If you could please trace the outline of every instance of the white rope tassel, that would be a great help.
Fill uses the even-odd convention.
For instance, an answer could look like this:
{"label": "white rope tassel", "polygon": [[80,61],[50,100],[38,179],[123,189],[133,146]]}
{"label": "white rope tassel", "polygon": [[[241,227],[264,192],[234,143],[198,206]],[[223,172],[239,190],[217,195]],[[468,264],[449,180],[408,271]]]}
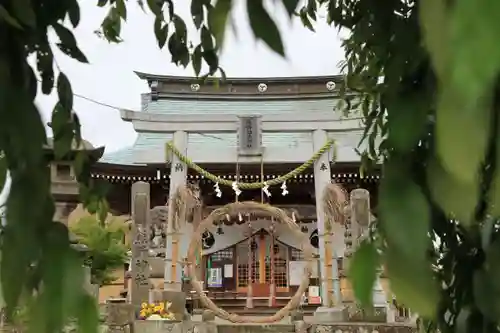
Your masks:
{"label": "white rope tassel", "polygon": [[243,217],[242,217],[241,213],[238,213],[238,218],[241,223],[243,221]]}
{"label": "white rope tassel", "polygon": [[287,189],[286,182],[287,181],[284,181],[281,186],[282,192],[282,196],[286,196],[289,192]]}
{"label": "white rope tassel", "polygon": [[214,189],[217,197],[220,198],[222,197],[222,193],[219,186],[219,185],[218,181],[214,186]]}
{"label": "white rope tassel", "polygon": [[292,220],[295,224],[296,220],[295,214],[293,211],[292,213]]}
{"label": "white rope tassel", "polygon": [[237,182],[233,182],[232,184],[232,188],[235,193],[236,196],[238,197],[241,193],[240,188],[239,190]]}
{"label": "white rope tassel", "polygon": [[263,186],[262,190],[266,195],[267,197],[271,197],[271,194],[269,190],[269,185],[268,187],[267,182],[264,182],[264,188]]}

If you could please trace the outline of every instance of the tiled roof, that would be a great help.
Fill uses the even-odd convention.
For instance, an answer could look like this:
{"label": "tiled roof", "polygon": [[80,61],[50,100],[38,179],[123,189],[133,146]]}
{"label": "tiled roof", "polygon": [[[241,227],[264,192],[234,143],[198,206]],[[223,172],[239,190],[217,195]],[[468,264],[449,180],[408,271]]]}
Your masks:
{"label": "tiled roof", "polygon": [[[334,98],[328,99],[292,99],[270,100],[213,100],[179,99],[160,99],[152,102],[148,94],[141,94],[142,112],[161,114],[217,114],[238,115],[261,114],[280,114],[296,112],[306,112],[311,113],[318,112],[333,111],[338,99]],[[135,143],[132,147],[127,148],[104,155],[100,162],[113,164],[130,165],[135,164],[133,157],[136,153],[164,146],[167,141],[171,140],[172,135],[157,133],[139,133]],[[210,148],[236,146],[236,133],[202,134],[193,133],[189,135],[189,148]],[[292,147],[300,143],[312,143],[311,133],[263,133],[263,145],[269,147]]]}

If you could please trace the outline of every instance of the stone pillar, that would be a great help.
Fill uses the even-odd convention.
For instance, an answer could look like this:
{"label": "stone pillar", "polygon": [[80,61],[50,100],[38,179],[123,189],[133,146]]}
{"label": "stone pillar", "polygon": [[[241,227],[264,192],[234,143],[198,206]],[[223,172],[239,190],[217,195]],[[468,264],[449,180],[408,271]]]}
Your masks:
{"label": "stone pillar", "polygon": [[[315,162],[314,167],[315,192],[316,204],[317,224],[319,241],[320,267],[321,286],[322,306],[317,309],[314,315],[318,321],[342,321],[344,318],[344,310],[340,303],[340,287],[338,271],[336,263],[336,257],[339,253],[335,251],[333,242],[339,237],[334,236],[332,237],[327,237],[325,242],[325,234],[327,231],[325,227],[324,212],[322,205],[322,197],[326,186],[331,183],[331,174],[329,154],[325,153]],[[313,147],[314,151],[321,149],[328,139],[326,131],[322,130],[315,130],[313,133]]]}
{"label": "stone pillar", "polygon": [[[174,230],[171,212],[169,208],[169,219],[167,225],[167,231],[165,257],[164,290],[163,295],[164,300],[172,302],[171,311],[176,314],[176,317],[182,318],[185,311],[185,295],[182,291],[182,266],[180,262],[185,255],[180,253],[181,249],[185,248],[179,243],[183,238],[180,230]],[[187,165],[181,161],[175,154],[172,154],[171,167],[169,197],[169,203],[173,198],[176,191],[179,187],[186,185],[187,173]],[[175,146],[182,154],[187,155],[188,137],[188,133],[183,131],[178,131],[174,133],[173,140]]]}
{"label": "stone pillar", "polygon": [[[371,221],[370,194],[368,190],[364,189],[356,189],[350,192],[351,214],[351,223],[353,242],[353,247],[357,247],[364,238],[368,237],[369,228]],[[385,316],[387,319],[387,314],[388,306],[387,297],[381,285],[380,276],[381,271],[378,271],[372,294],[372,301],[375,311],[381,316]]]}
{"label": "stone pillar", "polygon": [[132,279],[130,294],[130,299],[133,306],[139,308],[143,302],[148,302],[150,285],[149,276],[150,272],[149,259],[149,221],[150,199],[150,185],[145,182],[137,182],[132,185],[132,217],[133,221],[132,234],[133,238],[132,247],[131,271]]}

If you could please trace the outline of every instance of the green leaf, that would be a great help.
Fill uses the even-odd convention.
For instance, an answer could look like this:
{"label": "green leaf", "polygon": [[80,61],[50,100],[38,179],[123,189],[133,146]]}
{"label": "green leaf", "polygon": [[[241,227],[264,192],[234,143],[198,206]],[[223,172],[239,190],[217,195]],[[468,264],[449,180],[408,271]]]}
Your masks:
{"label": "green leaf", "polygon": [[285,56],[285,52],[280,33],[276,25],[264,7],[263,0],[247,0],[247,11],[251,28],[256,38],[261,40],[275,52],[281,56]]}
{"label": "green leaf", "polygon": [[185,23],[183,19],[177,15],[174,15],[173,20],[176,33],[177,37],[181,42],[185,43],[187,39],[187,28]]}
{"label": "green leaf", "polygon": [[486,103],[466,100],[461,92],[448,85],[449,86],[443,87],[437,110],[436,119],[436,139],[438,155],[444,168],[456,179],[468,183],[475,181],[483,162],[485,158],[489,137],[489,131],[484,129],[488,129],[491,122],[491,114],[489,103]]}
{"label": "green leaf", "polygon": [[60,160],[69,153],[73,141],[74,135],[70,121],[71,111],[62,107],[60,103],[56,103],[53,111],[52,116],[51,124],[54,136],[54,146],[53,148],[56,159]]}
{"label": "green leaf", "polygon": [[153,14],[157,17],[162,17],[162,12],[161,8],[156,0],[147,0],[147,3],[149,8]]}
{"label": "green leaf", "polygon": [[198,29],[200,28],[203,21],[204,16],[203,7],[203,0],[192,0],[191,3],[191,15],[196,28]]}
{"label": "green leaf", "polygon": [[290,18],[294,15],[298,5],[299,1],[300,0],[282,0],[282,2]]}
{"label": "green leaf", "polygon": [[36,16],[32,6],[31,0],[18,0],[16,1],[12,1],[11,4],[14,16],[17,16],[18,21],[31,28],[35,28],[37,24],[36,20]]}
{"label": "green leaf", "polygon": [[492,217],[493,216],[487,216],[484,222],[481,227],[481,245],[484,251],[488,251],[487,250],[490,245],[490,243],[497,219]]}
{"label": "green leaf", "polygon": [[213,9],[209,12],[208,21],[210,30],[214,36],[216,41],[217,48],[221,49],[223,45],[228,18],[232,7],[232,0],[217,0],[217,1]]}
{"label": "green leaf", "polygon": [[[488,275],[483,269],[479,269],[474,272],[473,281],[473,294],[475,303],[484,316],[495,322],[497,321],[500,314],[500,291],[493,281],[491,276]],[[499,280],[497,275],[496,279]]]}
{"label": "green leaf", "polygon": [[105,224],[109,211],[109,205],[105,199],[103,199],[99,204],[99,211],[98,209],[100,223],[103,225]]}
{"label": "green leaf", "polygon": [[406,257],[420,260],[425,257],[429,244],[428,234],[430,225],[430,213],[427,201],[421,190],[410,178],[411,173],[406,169],[403,160],[393,160],[386,164],[384,171],[384,175],[379,186],[381,223],[383,229],[388,243],[389,243]]}
{"label": "green leaf", "polygon": [[125,20],[127,19],[127,9],[125,4],[125,0],[116,0],[116,10],[119,16]]}
{"label": "green leaf", "polygon": [[70,252],[68,231],[66,226],[61,223],[52,223],[43,236],[43,248],[46,253],[46,258],[50,260],[50,267],[47,262],[42,262],[42,271],[43,291],[40,298],[44,307],[50,306],[52,310],[50,314],[46,313],[44,318],[35,318],[36,327],[42,327],[42,332],[53,332],[59,330],[63,325],[67,307],[66,301],[67,297],[66,292],[74,293],[73,289],[66,290],[64,281],[68,265],[70,264],[69,257]]}
{"label": "green leaf", "polygon": [[307,12],[307,13],[314,21],[316,20],[316,16],[317,6],[316,0],[308,0],[308,3],[306,8]]}
{"label": "green leaf", "polygon": [[359,246],[349,263],[349,273],[348,275],[353,287],[355,296],[362,306],[366,308],[372,305],[372,293],[374,284],[376,280],[377,269],[379,265],[379,255],[373,244],[368,242],[365,239]]}
{"label": "green leaf", "polygon": [[98,7],[103,7],[107,4],[109,0],[98,0]]}
{"label": "green leaf", "polygon": [[179,39],[176,31],[169,38],[167,43],[168,49],[172,56],[172,62],[177,65],[181,65],[185,67],[189,64],[190,56],[189,50],[183,41]]}
{"label": "green leaf", "polygon": [[99,314],[97,306],[95,300],[91,295],[87,294],[83,294],[79,299],[79,309],[80,309],[77,313],[77,318],[81,332],[84,333],[99,333]]}
{"label": "green leaf", "polygon": [[[495,286],[495,290],[500,291],[500,239],[497,238],[495,241],[490,244],[485,252],[485,267],[486,271],[489,275]],[[500,299],[499,302],[500,305]]]}
{"label": "green leaf", "polygon": [[201,43],[203,47],[204,51],[214,50],[214,47],[211,32],[206,28],[208,27],[203,26],[201,29]]}
{"label": "green leaf", "polygon": [[214,50],[210,50],[208,51],[204,51],[203,54],[203,58],[205,61],[209,66],[209,71],[210,75],[214,75],[215,73],[219,68],[219,63],[218,58]]}
{"label": "green leaf", "polygon": [[303,25],[310,30],[310,31],[315,32],[315,30],[308,16],[308,14],[306,8],[302,8],[299,13],[299,16]]}
{"label": "green leaf", "polygon": [[70,21],[73,27],[75,28],[79,25],[80,19],[80,8],[77,0],[72,0],[67,3],[69,3],[68,14]]}
{"label": "green leaf", "polygon": [[469,332],[470,329],[469,324],[469,319],[472,313],[470,308],[462,308],[459,313],[455,321],[455,333],[465,333]]}
{"label": "green leaf", "polygon": [[432,195],[432,199],[438,204],[449,217],[457,219],[464,225],[471,225],[474,221],[474,216],[480,193],[480,188],[478,185],[480,180],[477,174],[475,181],[467,182],[456,179],[446,170],[442,166],[436,159],[431,159],[426,170],[427,174],[427,183]]}
{"label": "green leaf", "polygon": [[[473,181],[484,161],[490,135],[487,129],[491,123],[491,99],[490,95],[499,73],[500,67],[500,50],[496,36],[494,32],[500,28],[500,23],[495,13],[500,9],[500,5],[497,1],[485,0],[480,0],[473,5],[465,1],[456,4],[451,11],[447,21],[449,29],[449,34],[447,40],[443,41],[448,48],[447,65],[446,70],[440,73],[441,89],[437,111],[437,149],[444,168],[455,178],[468,183]],[[431,53],[438,53],[436,49],[431,49]]]}
{"label": "green leaf", "polygon": [[10,14],[3,5],[0,4],[0,20],[5,22],[14,27],[22,30],[22,28],[18,21],[13,17]]}
{"label": "green leaf", "polygon": [[162,49],[164,46],[166,42],[168,34],[168,26],[166,23],[163,27],[162,24],[162,20],[157,17],[158,18],[155,18],[154,28],[154,32],[156,37],[159,48]]}
{"label": "green leaf", "polygon": [[59,101],[61,106],[67,110],[71,111],[73,108],[73,94],[71,85],[66,75],[62,72],[60,72],[58,77],[57,84],[57,88]]}
{"label": "green leaf", "polygon": [[201,62],[202,60],[202,55],[201,44],[194,49],[194,50],[191,56],[191,61],[196,77],[198,77],[200,73],[202,64]]}
{"label": "green leaf", "polygon": [[410,308],[416,313],[425,318],[431,319],[435,317],[438,305],[439,295],[436,283],[433,279],[432,272],[428,262],[424,259],[419,259],[415,260],[408,256],[403,255],[395,248],[388,247],[385,257],[386,261],[386,269],[390,282],[391,292],[395,294],[397,300]]}
{"label": "green leaf", "polygon": [[76,40],[72,32],[62,25],[58,23],[54,23],[53,27],[60,40],[60,43],[57,43],[57,45],[61,51],[72,58],[77,60],[83,63],[88,63],[88,60],[78,47]]}
{"label": "green leaf", "polygon": [[419,10],[421,27],[423,34],[423,39],[427,47],[430,51],[431,59],[435,68],[441,77],[444,77],[447,70],[449,53],[449,21],[447,13],[448,11],[446,1],[442,0],[422,0]]}
{"label": "green leaf", "polygon": [[417,145],[423,134],[428,120],[427,114],[429,107],[427,103],[428,98],[419,93],[411,92],[409,93],[396,93],[394,97],[387,103],[388,115],[387,121],[389,134],[388,139],[391,145],[402,152],[407,152]]}
{"label": "green leaf", "polygon": [[52,50],[48,43],[42,43],[36,53],[37,57],[37,68],[40,74],[42,81],[41,87],[42,89],[42,93],[47,95],[51,93],[54,87],[54,78],[53,61],[54,59]]}
{"label": "green leaf", "polygon": [[[73,162],[73,166],[76,177],[77,178],[79,182],[81,182],[85,183],[87,179],[83,179],[80,177],[85,176],[85,175],[90,173],[89,164],[90,161],[86,152],[82,151],[78,151]],[[83,195],[83,190],[82,193]],[[86,200],[81,200],[84,201]]]}

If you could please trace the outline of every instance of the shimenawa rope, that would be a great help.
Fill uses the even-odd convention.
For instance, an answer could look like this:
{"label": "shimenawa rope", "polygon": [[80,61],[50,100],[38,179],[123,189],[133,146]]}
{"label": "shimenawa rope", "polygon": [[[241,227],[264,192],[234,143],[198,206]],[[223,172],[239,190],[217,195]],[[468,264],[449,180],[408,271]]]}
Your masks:
{"label": "shimenawa rope", "polygon": [[[333,159],[336,160],[336,143],[334,139],[329,139],[324,146],[314,153],[310,159],[295,169],[286,174],[264,182],[263,181],[251,183],[237,182],[238,188],[241,189],[260,189],[267,185],[268,186],[272,186],[280,184],[303,173],[307,169],[313,165],[323,154],[333,147],[334,149],[334,154]],[[179,151],[175,146],[173,142],[167,142],[166,147],[167,155],[171,152],[177,156],[181,162],[185,163],[190,168],[194,170],[204,177],[212,181],[212,182],[227,186],[233,186],[233,181],[221,178],[205,170]]]}

